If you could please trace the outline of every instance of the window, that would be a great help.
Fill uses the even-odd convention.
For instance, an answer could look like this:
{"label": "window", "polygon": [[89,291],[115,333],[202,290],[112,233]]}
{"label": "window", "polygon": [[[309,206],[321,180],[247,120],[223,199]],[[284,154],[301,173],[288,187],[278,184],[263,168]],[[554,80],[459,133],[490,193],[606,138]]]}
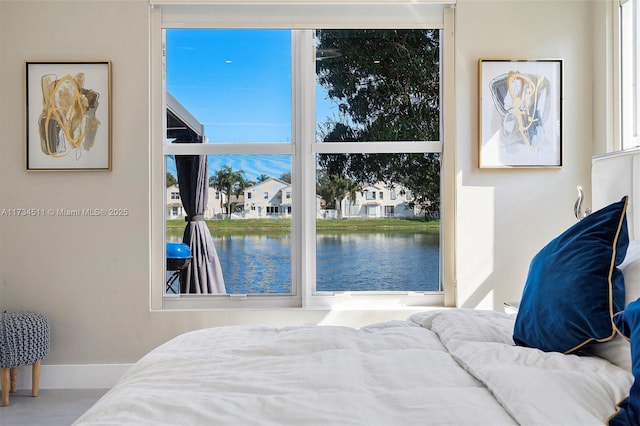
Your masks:
{"label": "window", "polygon": [[621,149],[628,149],[640,146],[640,138],[639,134],[640,126],[640,52],[640,2],[636,0],[621,1],[620,12],[621,21],[620,25],[621,91]]}
{"label": "window", "polygon": [[[213,241],[214,284],[204,288],[181,283],[179,294],[158,296],[156,283],[152,289],[152,305],[166,308],[252,306],[323,306],[344,302],[342,294],[362,301],[371,296],[402,304],[443,304],[441,226],[443,181],[441,156],[445,123],[442,119],[444,93],[453,94],[440,77],[453,48],[444,49],[444,20],[453,25],[453,11],[434,4],[372,2],[352,16],[346,30],[311,22],[314,15],[307,6],[291,7],[275,4],[251,11],[242,5],[177,5],[151,0],[160,5],[153,18],[163,42],[153,44],[160,53],[165,72],[159,72],[162,101],[154,117],[163,117],[162,152],[165,173],[175,174],[185,208],[186,226],[163,218],[165,241],[182,240],[189,234],[199,241]],[[429,277],[427,285],[409,283],[404,274],[416,270],[413,266],[425,267]],[[416,21],[412,29],[394,14],[393,22],[384,22],[390,9]],[[416,250],[416,233],[429,240],[427,252]],[[379,30],[361,17],[373,14],[381,21]],[[417,225],[415,232],[394,232],[395,226]],[[288,29],[281,22],[283,12],[297,27]],[[242,22],[262,22],[265,28],[245,28]],[[207,201],[204,197],[209,186],[217,192]],[[246,13],[264,18],[257,21],[248,20]],[[437,17],[432,28],[424,16]],[[395,194],[416,194],[416,199],[399,197]],[[385,232],[362,231],[362,225]],[[334,9],[333,5],[315,5],[324,9]],[[392,56],[398,46],[403,54]],[[359,232],[344,230],[351,226]]]}

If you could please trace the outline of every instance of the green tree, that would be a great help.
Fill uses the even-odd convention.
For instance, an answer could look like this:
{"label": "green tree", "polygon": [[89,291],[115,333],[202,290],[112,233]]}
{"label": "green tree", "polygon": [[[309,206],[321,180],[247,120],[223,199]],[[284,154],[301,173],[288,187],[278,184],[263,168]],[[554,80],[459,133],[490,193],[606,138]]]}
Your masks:
{"label": "green tree", "polygon": [[[222,193],[227,195],[226,212],[227,214],[231,215],[231,195],[239,195],[246,186],[246,181],[244,178],[244,171],[240,170],[238,171],[234,171],[231,166],[224,165],[209,178],[209,186],[214,188]],[[220,206],[223,207],[223,195],[220,198]]]}
{"label": "green tree", "polygon": [[[318,32],[318,52],[332,52],[332,56],[316,61],[318,81],[327,91],[329,97],[339,105],[340,116],[320,124],[323,142],[400,141],[440,140],[439,106],[440,76],[439,51],[439,32],[435,30],[323,30]],[[426,214],[435,215],[439,211],[440,155],[432,153],[419,154],[378,153],[374,154],[324,154],[319,157],[319,165],[331,176],[345,176],[361,184],[383,182],[389,185],[399,184],[412,191],[415,197],[413,202],[421,207]]]}
{"label": "green tree", "polygon": [[166,175],[166,186],[167,188],[176,184],[177,184],[177,180],[171,173],[167,172]]}
{"label": "green tree", "polygon": [[317,192],[325,201],[326,207],[336,209],[338,218],[343,218],[342,206],[342,202],[347,195],[352,200],[355,200],[357,191],[360,190],[360,185],[356,182],[343,176],[335,175],[330,175],[326,173],[321,173],[317,185]]}
{"label": "green tree", "polygon": [[[236,182],[232,189],[232,194],[236,196],[236,200],[241,196],[246,188],[254,185],[254,183],[245,179],[244,176],[244,172],[242,172],[237,178]],[[233,205],[233,211],[236,211],[237,205]]]}
{"label": "green tree", "polygon": [[289,172],[285,172],[284,174],[283,172],[279,178],[279,179],[290,184],[291,182],[291,173]]}

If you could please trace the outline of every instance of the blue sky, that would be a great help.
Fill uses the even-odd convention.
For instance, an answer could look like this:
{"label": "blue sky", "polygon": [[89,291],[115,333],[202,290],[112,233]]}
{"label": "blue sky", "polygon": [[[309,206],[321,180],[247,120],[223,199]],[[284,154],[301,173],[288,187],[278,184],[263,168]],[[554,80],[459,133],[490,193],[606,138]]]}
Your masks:
{"label": "blue sky", "polygon": [[290,124],[291,108],[291,77],[290,32],[286,30],[245,30],[175,29],[167,31],[167,90],[187,108],[204,126],[210,142],[278,142],[291,140]]}
{"label": "blue sky", "polygon": [[[291,32],[287,30],[189,29],[171,29],[166,31],[167,49],[167,90],[196,118],[204,125],[206,135],[211,143],[270,142],[291,142]],[[225,164],[232,166],[234,170],[244,170],[246,178],[252,180],[262,174],[277,177],[291,169],[289,156],[209,156],[210,173]],[[324,101],[317,106],[323,114],[329,114],[330,104]],[[168,172],[175,169],[168,165]]]}

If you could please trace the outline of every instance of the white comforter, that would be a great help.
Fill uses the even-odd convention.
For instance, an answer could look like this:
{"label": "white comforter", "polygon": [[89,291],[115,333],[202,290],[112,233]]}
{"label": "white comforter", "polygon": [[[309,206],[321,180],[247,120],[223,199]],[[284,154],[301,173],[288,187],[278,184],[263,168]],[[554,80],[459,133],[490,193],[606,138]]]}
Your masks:
{"label": "white comforter", "polygon": [[627,394],[633,378],[628,372],[596,357],[569,356],[513,346],[511,338],[514,317],[492,311],[444,310],[415,315],[406,321],[392,321],[358,329],[329,326],[301,326],[281,328],[262,326],[219,327],[186,333],[153,350],[132,367],[114,388],[77,421],[75,425],[131,425],[154,424],[177,425],[249,425],[253,424],[322,425],[507,425],[511,424],[570,425],[603,424]]}

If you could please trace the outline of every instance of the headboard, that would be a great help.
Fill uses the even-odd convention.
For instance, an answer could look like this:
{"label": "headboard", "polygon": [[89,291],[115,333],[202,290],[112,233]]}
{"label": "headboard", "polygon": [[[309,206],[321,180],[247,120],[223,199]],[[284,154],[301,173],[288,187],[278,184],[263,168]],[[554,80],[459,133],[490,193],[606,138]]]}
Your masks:
{"label": "headboard", "polygon": [[592,162],[592,211],[597,210],[613,202],[618,201],[625,195],[629,195],[629,201],[627,209],[627,217],[630,239],[640,239],[640,149],[633,149],[593,157]]}

